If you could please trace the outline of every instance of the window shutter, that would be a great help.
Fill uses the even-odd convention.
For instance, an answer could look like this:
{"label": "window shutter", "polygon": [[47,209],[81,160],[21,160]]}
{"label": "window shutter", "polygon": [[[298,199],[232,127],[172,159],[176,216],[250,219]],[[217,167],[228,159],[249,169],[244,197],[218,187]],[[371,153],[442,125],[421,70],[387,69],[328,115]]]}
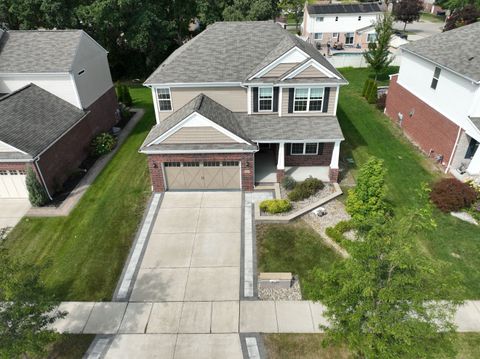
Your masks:
{"label": "window shutter", "polygon": [[324,90],[324,94],[323,105],[322,112],[328,112],[328,104],[329,100],[330,88],[328,87],[327,86]]}
{"label": "window shutter", "polygon": [[253,87],[252,90],[252,98],[253,108],[253,112],[258,112],[258,87]]}
{"label": "window shutter", "polygon": [[289,88],[288,106],[288,113],[293,113],[294,101],[294,88]]}
{"label": "window shutter", "polygon": [[320,155],[322,155],[324,150],[324,143],[318,143],[318,150],[317,154]]}
{"label": "window shutter", "polygon": [[278,112],[278,105],[279,93],[279,89],[278,87],[274,87],[273,90],[273,112]]}

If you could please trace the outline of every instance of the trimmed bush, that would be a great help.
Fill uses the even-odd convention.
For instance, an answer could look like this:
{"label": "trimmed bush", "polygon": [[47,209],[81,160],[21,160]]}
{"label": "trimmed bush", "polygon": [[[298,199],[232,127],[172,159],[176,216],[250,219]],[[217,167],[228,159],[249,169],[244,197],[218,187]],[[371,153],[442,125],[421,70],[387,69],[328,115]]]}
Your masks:
{"label": "trimmed bush", "polygon": [[472,206],[477,199],[478,194],[471,186],[456,179],[452,178],[448,178],[438,181],[433,187],[430,196],[431,201],[443,212],[447,212],[458,211],[464,208]]}
{"label": "trimmed bush", "polygon": [[378,97],[376,105],[378,109],[382,111],[384,110],[386,106],[386,102],[387,96],[386,94],[383,94],[379,97]]}
{"label": "trimmed bush", "polygon": [[259,206],[262,211],[265,212],[272,214],[288,212],[292,209],[292,206],[289,200],[285,199],[274,199],[270,200],[265,200],[261,202]]}
{"label": "trimmed bush", "polygon": [[366,96],[368,103],[372,104],[376,104],[377,102],[377,96],[378,86],[376,82],[374,81],[373,81]]}
{"label": "trimmed bush", "polygon": [[110,152],[115,146],[116,144],[116,138],[112,135],[108,133],[101,133],[95,137],[91,142],[91,154],[96,157],[99,157]]}
{"label": "trimmed bush", "polygon": [[362,92],[362,97],[364,97],[366,98],[367,93],[369,93],[370,88],[373,82],[373,80],[369,79],[367,79],[364,84],[364,86]]}
{"label": "trimmed bush", "polygon": [[304,181],[296,185],[292,191],[288,194],[288,198],[292,201],[300,201],[309,197],[313,195],[320,190],[324,188],[323,182],[316,178],[310,177]]}
{"label": "trimmed bush", "polygon": [[45,205],[49,200],[47,193],[43,185],[39,181],[35,173],[31,167],[27,168],[26,185],[29,195],[29,200],[33,207],[39,207]]}
{"label": "trimmed bush", "polygon": [[282,185],[284,188],[288,190],[292,190],[297,184],[297,182],[290,176],[285,176],[282,181]]}

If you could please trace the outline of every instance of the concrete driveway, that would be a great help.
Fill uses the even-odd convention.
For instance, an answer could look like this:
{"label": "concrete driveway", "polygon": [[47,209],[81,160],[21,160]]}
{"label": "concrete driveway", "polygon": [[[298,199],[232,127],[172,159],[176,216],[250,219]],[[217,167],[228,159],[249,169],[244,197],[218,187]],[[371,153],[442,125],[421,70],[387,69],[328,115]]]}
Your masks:
{"label": "concrete driveway", "polygon": [[[436,34],[441,33],[444,25],[443,23],[425,21],[421,20],[421,21],[411,23],[406,25],[406,31],[409,33],[408,38],[409,41],[416,41],[423,38],[429,37]],[[398,22],[394,22],[393,27],[397,30],[403,31],[404,23]]]}
{"label": "concrete driveway", "polygon": [[14,227],[28,211],[32,207],[27,199],[0,199],[0,228],[9,227]]}

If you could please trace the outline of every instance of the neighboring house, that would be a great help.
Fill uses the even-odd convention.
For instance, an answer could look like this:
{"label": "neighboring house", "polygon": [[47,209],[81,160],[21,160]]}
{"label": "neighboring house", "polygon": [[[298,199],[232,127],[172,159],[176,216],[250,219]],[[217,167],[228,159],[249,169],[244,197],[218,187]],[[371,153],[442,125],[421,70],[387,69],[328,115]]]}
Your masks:
{"label": "neighboring house", "polygon": [[28,195],[25,184],[25,176],[27,165],[32,167],[51,198],[73,171],[75,171],[88,155],[90,141],[98,132],[107,131],[116,123],[117,101],[109,69],[106,51],[82,30],[48,31],[0,31],[0,198],[26,198]]}
{"label": "neighboring house", "polygon": [[364,49],[368,47],[368,43],[376,41],[376,36],[374,25],[377,19],[382,13],[382,7],[377,3],[326,4],[316,4],[310,5],[306,3],[302,25],[302,37],[307,39],[318,47],[326,48],[328,43],[333,48],[337,43],[345,48],[353,48]]}
{"label": "neighboring house", "polygon": [[446,11],[436,4],[435,5],[435,0],[424,0],[424,11],[436,15],[440,15],[440,14],[444,15]]}
{"label": "neighboring house", "polygon": [[448,170],[457,175],[466,172],[471,175],[480,175],[480,153],[477,149],[480,141],[480,49],[477,42],[480,37],[480,23],[475,23],[402,46],[402,62],[399,73],[391,77],[386,104],[386,114],[402,128],[406,135],[430,157],[434,158]]}
{"label": "neighboring house", "polygon": [[301,180],[311,175],[326,181],[337,181],[340,143],[344,139],[336,115],[340,86],[348,83],[335,68],[312,46],[272,22],[217,22],[178,49],[158,67],[145,83],[152,91],[157,123],[150,132],[139,151],[148,155],[153,191],[181,189],[240,189],[252,191],[255,183],[278,182],[287,174]]}

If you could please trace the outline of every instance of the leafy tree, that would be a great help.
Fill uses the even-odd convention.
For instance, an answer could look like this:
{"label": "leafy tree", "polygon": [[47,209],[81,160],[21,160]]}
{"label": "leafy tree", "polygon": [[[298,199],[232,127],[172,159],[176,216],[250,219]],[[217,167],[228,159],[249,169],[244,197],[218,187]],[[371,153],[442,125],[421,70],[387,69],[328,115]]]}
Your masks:
{"label": "leafy tree", "polygon": [[273,18],[275,14],[276,10],[274,4],[271,0],[233,0],[233,3],[225,8],[223,12],[223,17],[225,21],[247,21],[268,20]]}
{"label": "leafy tree", "polygon": [[435,0],[435,4],[443,8],[444,9],[448,9],[452,11],[466,7],[468,5],[472,5],[476,7],[477,9],[480,8],[480,0]]}
{"label": "leafy tree", "polygon": [[386,171],[383,164],[383,160],[372,157],[360,168],[356,187],[352,189],[348,192],[348,196],[346,204],[346,210],[351,216],[354,223],[361,229],[368,228],[372,223],[384,220],[389,214],[390,210],[386,200],[386,192],[385,179]]}
{"label": "leafy tree", "polygon": [[45,204],[49,201],[48,195],[43,185],[39,181],[36,174],[30,166],[27,170],[26,180],[26,184],[27,190],[29,194],[29,199],[30,203],[34,206],[41,206]]}
{"label": "leafy tree", "polygon": [[376,21],[375,25],[375,29],[377,37],[375,41],[368,44],[368,49],[363,55],[366,61],[375,73],[375,81],[379,74],[384,73],[393,60],[393,58],[389,50],[390,42],[392,36],[394,32],[393,27],[393,19],[389,14],[385,14]]}
{"label": "leafy tree", "polygon": [[411,23],[420,19],[420,13],[423,9],[423,0],[401,0],[398,2],[394,2],[393,9],[392,13],[396,21],[404,22],[404,31],[405,31],[407,23]]}
{"label": "leafy tree", "polygon": [[480,17],[480,6],[476,6],[472,4],[469,4],[461,8],[454,10],[452,14],[448,17],[447,17],[445,25],[443,30],[447,31],[467,25],[477,22]]}
{"label": "leafy tree", "polygon": [[196,2],[197,10],[198,14],[197,15],[199,19],[203,26],[206,26],[213,23],[217,21],[223,21],[223,12],[226,6],[231,5],[232,1],[230,0],[197,0]]}
{"label": "leafy tree", "polygon": [[56,309],[59,303],[47,292],[40,278],[42,269],[30,264],[22,264],[9,258],[5,250],[0,250],[0,358],[14,358],[30,356],[39,356],[43,354],[46,346],[57,338],[57,334],[51,330],[46,329],[48,325],[53,323],[59,318],[63,317],[66,313],[60,312]]}
{"label": "leafy tree", "polygon": [[298,30],[298,27],[303,14],[303,10],[305,5],[305,1],[303,0],[280,0],[278,7],[286,13],[288,14],[292,14],[295,20],[296,30]]}
{"label": "leafy tree", "polygon": [[[446,263],[432,259],[419,248],[416,237],[420,230],[434,229],[431,206],[427,200],[428,194],[425,189],[419,192],[425,205],[417,209],[413,208],[409,215],[400,220],[395,219],[374,223],[367,232],[360,232],[360,238],[349,246],[350,258],[337,263],[329,272],[316,268],[312,274],[316,281],[310,281],[305,289],[311,297],[322,302],[327,308],[324,314],[331,325],[325,329],[326,334],[326,344],[342,343],[347,345],[357,358],[385,359],[402,358],[425,358],[454,357],[455,349],[453,344],[455,328],[452,319],[462,291],[459,285],[459,278]],[[438,300],[449,298],[448,302]]]}

